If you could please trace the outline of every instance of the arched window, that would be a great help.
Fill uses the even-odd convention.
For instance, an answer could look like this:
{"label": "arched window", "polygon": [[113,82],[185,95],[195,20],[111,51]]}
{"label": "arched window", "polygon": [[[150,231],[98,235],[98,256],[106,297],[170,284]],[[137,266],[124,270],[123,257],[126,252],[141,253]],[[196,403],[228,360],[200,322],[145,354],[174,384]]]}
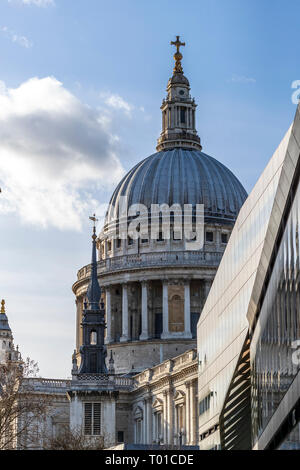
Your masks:
{"label": "arched window", "polygon": [[97,343],[97,332],[93,330],[92,332],[91,330],[90,339],[90,344],[92,345],[96,345]]}

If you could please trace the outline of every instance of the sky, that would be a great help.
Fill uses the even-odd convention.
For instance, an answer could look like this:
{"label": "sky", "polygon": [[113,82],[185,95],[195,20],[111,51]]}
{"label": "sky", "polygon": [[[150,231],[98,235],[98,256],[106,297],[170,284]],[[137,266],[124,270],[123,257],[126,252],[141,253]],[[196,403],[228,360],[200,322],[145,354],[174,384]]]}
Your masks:
{"label": "sky", "polygon": [[70,376],[72,352],[75,344],[75,299],[71,289],[79,269],[90,262],[91,247],[89,215],[95,213],[101,216],[118,181],[136,163],[154,152],[161,125],[160,107],[173,66],[171,41],[178,35],[185,41],[182,64],[197,103],[197,126],[204,152],[219,160],[231,169],[249,193],[292,121],[297,107],[292,100],[294,82],[300,79],[299,0],[153,0],[7,0],[0,0],[0,188],[0,297],[5,299],[10,325],[23,356],[37,360],[43,377],[64,378]]}

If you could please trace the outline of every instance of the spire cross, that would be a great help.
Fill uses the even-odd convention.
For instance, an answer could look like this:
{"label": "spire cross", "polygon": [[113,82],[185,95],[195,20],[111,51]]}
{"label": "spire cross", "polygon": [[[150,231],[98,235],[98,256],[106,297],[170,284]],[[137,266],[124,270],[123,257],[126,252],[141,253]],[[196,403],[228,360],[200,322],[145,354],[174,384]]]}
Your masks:
{"label": "spire cross", "polygon": [[89,218],[92,222],[93,220],[93,231],[95,235],[96,229],[96,224],[98,221],[98,219],[97,219],[95,214],[92,215],[94,216],[89,216]]}
{"label": "spire cross", "polygon": [[5,314],[5,301],[3,298],[1,301],[1,313],[0,311],[1,314]]}
{"label": "spire cross", "polygon": [[180,38],[180,36],[176,36],[176,41],[171,41],[171,43],[170,44],[175,46],[177,50],[177,54],[178,53],[180,52],[180,48],[181,46],[185,46],[185,42],[181,42],[179,38]]}

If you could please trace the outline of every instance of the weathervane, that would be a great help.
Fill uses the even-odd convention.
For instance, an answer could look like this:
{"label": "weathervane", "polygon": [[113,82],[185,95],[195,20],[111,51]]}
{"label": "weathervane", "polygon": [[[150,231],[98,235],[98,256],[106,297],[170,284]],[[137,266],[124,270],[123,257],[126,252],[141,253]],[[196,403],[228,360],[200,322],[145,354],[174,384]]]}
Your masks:
{"label": "weathervane", "polygon": [[174,73],[183,73],[183,71],[181,63],[182,57],[183,57],[180,51],[180,47],[183,46],[185,46],[185,42],[181,42],[180,40],[180,36],[176,36],[176,41],[171,41],[171,43],[170,44],[175,46],[176,48],[176,53],[174,54],[175,66],[173,70]]}
{"label": "weathervane", "polygon": [[99,219],[96,218],[96,214],[93,214],[93,216],[89,216],[89,218],[92,222],[93,220],[93,239],[96,233],[96,223],[97,223]]}

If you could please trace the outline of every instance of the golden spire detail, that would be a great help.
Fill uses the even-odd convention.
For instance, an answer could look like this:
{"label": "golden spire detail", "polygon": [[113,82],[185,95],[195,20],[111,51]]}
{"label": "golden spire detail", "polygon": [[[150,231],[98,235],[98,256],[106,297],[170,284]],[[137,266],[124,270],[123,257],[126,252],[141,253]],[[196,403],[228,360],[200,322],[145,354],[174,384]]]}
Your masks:
{"label": "golden spire detail", "polygon": [[1,301],[1,314],[5,314],[5,301],[3,298]]}
{"label": "golden spire detail", "polygon": [[183,46],[185,46],[185,42],[181,42],[180,40],[180,36],[176,36],[176,41],[171,41],[171,43],[170,44],[175,46],[176,48],[176,52],[173,57],[174,57],[175,62],[175,66],[173,70],[174,73],[183,73],[183,71],[181,61],[183,57],[180,51],[180,47]]}

